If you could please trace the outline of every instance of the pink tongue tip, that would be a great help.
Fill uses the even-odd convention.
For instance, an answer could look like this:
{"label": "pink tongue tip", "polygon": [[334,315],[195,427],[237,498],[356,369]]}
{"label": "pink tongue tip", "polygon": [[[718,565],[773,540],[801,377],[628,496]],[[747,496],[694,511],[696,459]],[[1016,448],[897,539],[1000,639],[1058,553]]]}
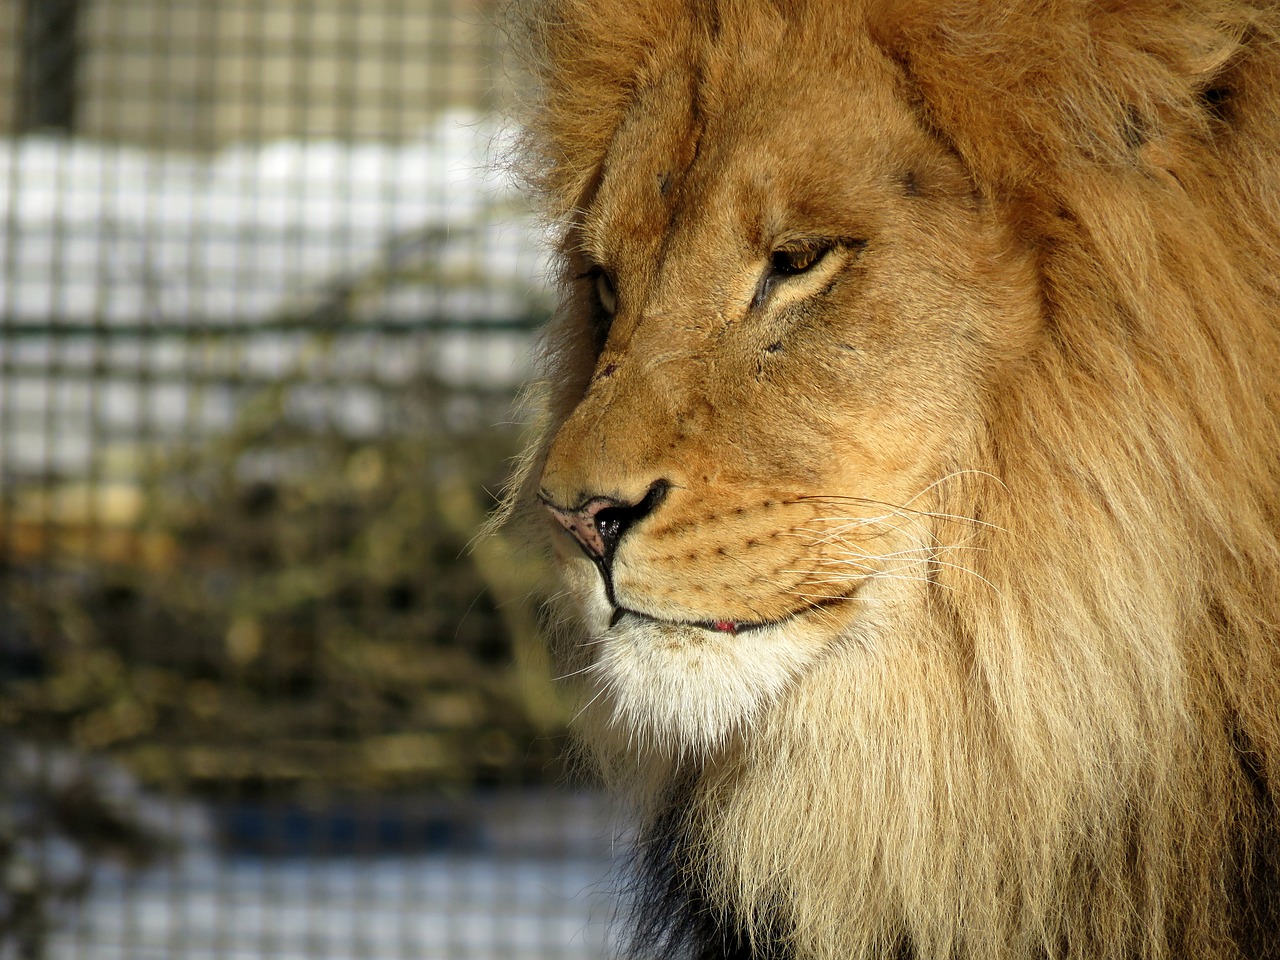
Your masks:
{"label": "pink tongue tip", "polygon": [[735,622],[726,620],[718,620],[713,622],[713,627],[716,631],[728,633],[736,633],[737,629],[737,625]]}

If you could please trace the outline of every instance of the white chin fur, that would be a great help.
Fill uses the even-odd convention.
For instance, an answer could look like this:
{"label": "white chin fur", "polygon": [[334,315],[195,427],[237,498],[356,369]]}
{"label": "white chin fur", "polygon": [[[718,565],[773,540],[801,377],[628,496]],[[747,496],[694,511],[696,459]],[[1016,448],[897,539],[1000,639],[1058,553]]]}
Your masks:
{"label": "white chin fur", "polygon": [[702,754],[715,750],[735,732],[750,727],[758,714],[781,694],[792,679],[816,659],[813,650],[790,635],[786,626],[767,627],[736,634],[713,632],[696,627],[655,623],[626,618],[601,639],[598,656],[589,673],[612,705],[612,725],[627,734],[639,749],[655,749],[671,755]]}
{"label": "white chin fur", "polygon": [[[570,577],[594,649],[594,661],[582,674],[592,717],[605,719],[612,737],[620,737],[637,751],[655,750],[671,756],[704,755],[722,746],[731,735],[750,727],[755,720],[821,653],[820,631],[799,619],[776,625],[729,633],[626,616],[611,628],[612,611],[602,590],[586,578]],[[593,568],[589,576],[599,579]]]}

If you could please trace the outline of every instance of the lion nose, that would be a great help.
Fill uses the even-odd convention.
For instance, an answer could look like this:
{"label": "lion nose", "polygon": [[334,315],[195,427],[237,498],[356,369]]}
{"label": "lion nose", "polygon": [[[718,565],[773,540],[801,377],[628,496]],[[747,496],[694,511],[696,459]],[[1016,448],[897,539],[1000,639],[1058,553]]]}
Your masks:
{"label": "lion nose", "polygon": [[657,480],[650,486],[643,497],[630,503],[611,497],[600,496],[591,498],[577,508],[564,508],[557,505],[543,493],[542,500],[555,519],[572,535],[590,558],[610,566],[620,540],[634,525],[654,511],[665,497],[671,485],[666,480]]}

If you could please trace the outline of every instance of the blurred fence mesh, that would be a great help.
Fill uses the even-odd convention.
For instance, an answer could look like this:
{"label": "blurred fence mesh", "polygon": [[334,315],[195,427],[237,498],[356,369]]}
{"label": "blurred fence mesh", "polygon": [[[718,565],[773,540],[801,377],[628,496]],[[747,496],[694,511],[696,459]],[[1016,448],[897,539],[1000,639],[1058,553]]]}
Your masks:
{"label": "blurred fence mesh", "polygon": [[0,960],[606,957],[610,828],[594,793],[564,787],[560,715],[547,689],[529,602],[544,574],[508,542],[472,540],[519,444],[510,405],[527,370],[531,327],[549,310],[535,228],[509,185],[490,171],[504,94],[490,12],[474,0],[0,0]]}

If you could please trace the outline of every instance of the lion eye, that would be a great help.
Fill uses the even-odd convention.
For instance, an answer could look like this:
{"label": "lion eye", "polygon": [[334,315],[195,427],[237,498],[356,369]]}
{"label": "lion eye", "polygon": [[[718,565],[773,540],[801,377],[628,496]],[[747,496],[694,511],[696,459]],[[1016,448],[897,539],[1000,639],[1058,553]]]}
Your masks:
{"label": "lion eye", "polygon": [[575,279],[589,283],[589,298],[591,321],[594,326],[598,348],[602,348],[610,330],[618,306],[616,290],[610,274],[606,269],[598,265],[594,265],[578,275]]}
{"label": "lion eye", "polygon": [[830,250],[831,246],[815,245],[809,245],[793,249],[787,248],[776,249],[771,256],[771,266],[774,272],[783,276],[790,276],[806,272],[823,259]]}
{"label": "lion eye", "polygon": [[610,318],[616,314],[617,306],[617,297],[613,282],[607,272],[601,268],[597,268],[592,271],[594,292],[598,303],[603,313]]}
{"label": "lion eye", "polygon": [[775,286],[789,279],[808,272],[823,262],[834,249],[841,248],[860,248],[862,243],[840,240],[810,240],[775,249],[769,256],[769,265],[758,282],[752,302],[752,308],[761,308]]}

